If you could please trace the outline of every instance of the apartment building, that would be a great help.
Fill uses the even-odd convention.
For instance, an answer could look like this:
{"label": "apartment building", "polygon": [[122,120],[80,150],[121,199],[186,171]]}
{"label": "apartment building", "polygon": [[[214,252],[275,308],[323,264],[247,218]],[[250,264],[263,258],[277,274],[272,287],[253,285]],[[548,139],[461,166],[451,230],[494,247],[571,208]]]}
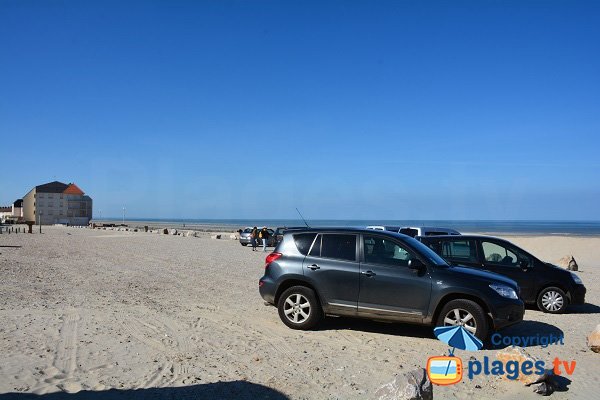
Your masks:
{"label": "apartment building", "polygon": [[44,225],[57,224],[82,225],[87,225],[92,218],[92,199],[83,192],[78,186],[73,183],[66,184],[58,181],[54,181],[49,183],[37,186],[28,192],[23,198],[23,216],[25,221],[29,221]]}

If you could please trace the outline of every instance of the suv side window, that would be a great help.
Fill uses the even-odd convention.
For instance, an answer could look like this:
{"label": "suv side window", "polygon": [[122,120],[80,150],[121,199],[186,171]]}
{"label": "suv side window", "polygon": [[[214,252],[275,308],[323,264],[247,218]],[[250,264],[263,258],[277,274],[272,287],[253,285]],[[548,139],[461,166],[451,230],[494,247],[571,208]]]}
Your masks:
{"label": "suv side window", "polygon": [[307,255],[314,240],[317,233],[302,233],[293,235],[294,241],[300,253],[306,256]]}
{"label": "suv side window", "polygon": [[[321,250],[321,257],[350,261],[356,261],[356,235],[340,234],[322,234]],[[310,255],[313,255],[312,250]],[[316,246],[316,242],[314,248]]]}
{"label": "suv side window", "polygon": [[512,250],[506,247],[500,245],[496,243],[490,242],[482,241],[482,247],[485,260],[489,263],[508,266],[518,266],[520,261],[523,260],[523,257],[519,258],[517,254]]}
{"label": "suv side window", "polygon": [[314,242],[313,246],[310,250],[310,254],[309,255],[313,257],[321,257],[321,252],[322,234],[319,234]]}
{"label": "suv side window", "polygon": [[367,263],[395,266],[408,266],[408,262],[411,258],[411,254],[406,249],[400,245],[387,239],[375,236],[364,235],[363,238],[365,261]]}
{"label": "suv side window", "polygon": [[453,240],[449,241],[443,241],[441,244],[441,256],[447,259],[458,262],[464,262],[477,263],[476,245],[474,240]]}

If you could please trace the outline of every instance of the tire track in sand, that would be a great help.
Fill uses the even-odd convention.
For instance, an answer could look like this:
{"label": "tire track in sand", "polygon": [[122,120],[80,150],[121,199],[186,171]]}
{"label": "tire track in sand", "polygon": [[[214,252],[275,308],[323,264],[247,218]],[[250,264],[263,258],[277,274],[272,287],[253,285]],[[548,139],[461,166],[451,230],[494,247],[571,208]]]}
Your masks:
{"label": "tire track in sand", "polygon": [[[181,362],[185,355],[193,350],[190,340],[185,335],[181,334],[181,330],[175,321],[162,321],[157,318],[148,319],[144,321],[123,311],[119,311],[116,316],[121,321],[125,332],[140,342],[157,351],[164,357],[157,370],[153,373],[145,380],[137,385],[138,388],[154,387],[158,385],[168,385],[175,381],[180,375],[185,374],[189,371],[189,367],[186,362]],[[164,381],[163,378],[170,372],[171,376]]]}
{"label": "tire track in sand", "polygon": [[62,316],[63,324],[60,330],[60,338],[56,350],[54,361],[54,366],[64,375],[60,377],[58,375],[55,377],[63,379],[72,377],[76,368],[76,360],[78,347],[77,338],[77,328],[80,317],[75,311],[71,311]]}

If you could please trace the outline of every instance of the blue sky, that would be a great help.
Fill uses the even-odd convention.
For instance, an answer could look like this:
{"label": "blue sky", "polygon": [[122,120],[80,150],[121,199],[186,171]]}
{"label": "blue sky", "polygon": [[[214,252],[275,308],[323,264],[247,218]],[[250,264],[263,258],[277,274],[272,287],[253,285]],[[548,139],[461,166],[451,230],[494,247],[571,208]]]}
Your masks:
{"label": "blue sky", "polygon": [[312,219],[517,219],[600,220],[600,23],[600,3],[575,1],[372,2],[362,1],[99,1],[0,1],[0,133],[3,142],[0,203],[7,204],[26,193],[32,186],[54,180],[76,183],[94,199],[94,212],[119,217],[124,204],[130,217],[197,218],[296,218],[295,206]]}

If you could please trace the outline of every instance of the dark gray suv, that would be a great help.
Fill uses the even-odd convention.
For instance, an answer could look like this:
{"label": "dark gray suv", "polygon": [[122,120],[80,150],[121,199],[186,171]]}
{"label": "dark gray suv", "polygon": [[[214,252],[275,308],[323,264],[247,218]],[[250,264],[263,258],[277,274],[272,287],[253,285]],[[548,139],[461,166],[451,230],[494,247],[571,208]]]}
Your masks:
{"label": "dark gray suv", "polygon": [[490,329],[498,329],[522,321],[525,306],[518,296],[519,288],[513,280],[497,274],[451,265],[426,246],[411,237],[397,233],[358,229],[330,229],[320,228],[285,232],[282,240],[266,259],[265,273],[259,282],[259,292],[267,303],[277,306],[281,320],[289,327],[295,329],[312,329],[326,315],[348,316],[441,326],[461,325],[481,339],[485,339]]}

